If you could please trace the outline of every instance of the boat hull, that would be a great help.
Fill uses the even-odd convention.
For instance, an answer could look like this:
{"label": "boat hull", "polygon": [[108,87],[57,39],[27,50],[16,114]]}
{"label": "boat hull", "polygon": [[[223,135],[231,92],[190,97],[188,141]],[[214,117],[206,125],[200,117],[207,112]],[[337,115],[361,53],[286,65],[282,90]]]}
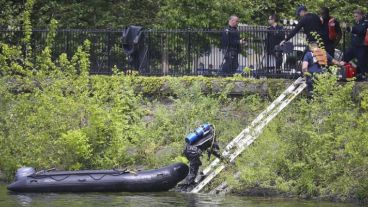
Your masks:
{"label": "boat hull", "polygon": [[166,191],[173,188],[182,180],[187,176],[189,170],[187,165],[181,163],[177,163],[159,169],[140,171],[134,173],[126,171],[110,170],[69,171],[58,171],[38,173],[28,176],[27,176],[12,183],[8,186],[8,190],[18,192],[153,192]]}

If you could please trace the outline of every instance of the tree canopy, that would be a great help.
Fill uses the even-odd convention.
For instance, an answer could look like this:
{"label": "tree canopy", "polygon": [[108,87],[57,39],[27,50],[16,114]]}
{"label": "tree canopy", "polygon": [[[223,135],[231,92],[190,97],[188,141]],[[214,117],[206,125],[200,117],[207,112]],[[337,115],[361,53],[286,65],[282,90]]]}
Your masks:
{"label": "tree canopy", "polygon": [[[230,0],[226,1],[218,0],[107,0],[92,0],[88,1],[76,0],[36,0],[34,4],[34,8],[31,19],[32,25],[36,28],[46,28],[52,18],[56,19],[59,23],[59,28],[120,28],[130,25],[141,25],[147,28],[168,28],[172,29],[181,28],[191,28],[212,29],[221,28],[226,25],[227,19],[230,15],[238,15],[241,19],[241,23],[250,24],[266,24],[267,16],[276,12],[281,18],[295,18],[295,8],[302,3],[307,6],[311,12],[317,12],[319,7],[326,6],[330,8],[332,15],[343,21],[352,21],[352,11],[357,8],[365,9],[368,5],[367,0],[332,0],[327,2],[320,0],[291,1],[285,0],[271,0],[267,1],[259,0]],[[1,13],[0,14],[0,24],[2,28],[19,28],[21,24],[21,15],[25,5],[24,0],[16,0],[10,1],[4,0],[0,0]]]}

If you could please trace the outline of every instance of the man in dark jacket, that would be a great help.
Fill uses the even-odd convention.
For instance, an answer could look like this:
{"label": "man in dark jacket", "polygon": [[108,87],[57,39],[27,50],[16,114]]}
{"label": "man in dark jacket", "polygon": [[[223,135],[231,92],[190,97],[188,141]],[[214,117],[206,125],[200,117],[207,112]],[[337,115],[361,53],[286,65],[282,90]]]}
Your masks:
{"label": "man in dark jacket", "polygon": [[235,73],[239,65],[238,60],[238,54],[240,53],[241,49],[241,45],[240,45],[242,41],[240,38],[240,34],[237,28],[238,27],[239,19],[237,16],[234,15],[229,17],[228,25],[224,30],[221,35],[221,48],[223,52],[224,56],[224,60],[222,66],[222,71],[223,75],[231,75]]}
{"label": "man in dark jacket", "polygon": [[346,27],[346,25],[343,25],[344,28],[346,28],[346,31],[351,33],[351,46],[344,54],[342,63],[348,62],[355,58],[357,58],[357,80],[361,79],[363,80],[367,79],[368,71],[368,46],[364,44],[364,40],[368,27],[368,21],[364,19],[364,13],[359,9],[355,9],[354,12],[355,25],[352,27]]}
{"label": "man in dark jacket", "polygon": [[330,16],[330,12],[328,8],[326,7],[321,7],[320,11],[320,15],[322,22],[322,33],[324,33],[325,37],[325,48],[327,52],[330,56],[334,57],[335,49],[341,39],[342,35],[342,31],[339,22],[334,18]]}
{"label": "man in dark jacket", "polygon": [[275,14],[269,16],[268,21],[270,27],[267,28],[267,35],[265,40],[266,58],[266,64],[267,68],[273,67],[272,66],[271,61],[274,57],[275,61],[275,65],[278,73],[280,69],[282,64],[282,53],[280,50],[276,50],[275,46],[276,46],[285,38],[285,34],[282,26],[278,25],[278,16]]}
{"label": "man in dark jacket", "polygon": [[322,32],[322,23],[320,18],[317,14],[311,13],[309,13],[307,9],[304,5],[297,7],[296,14],[297,16],[302,17],[296,26],[287,36],[281,43],[282,44],[287,41],[291,39],[293,37],[302,29],[306,35],[306,38],[308,42],[313,42],[317,41],[317,39],[312,33],[314,32],[319,35],[322,40],[325,40],[325,36]]}

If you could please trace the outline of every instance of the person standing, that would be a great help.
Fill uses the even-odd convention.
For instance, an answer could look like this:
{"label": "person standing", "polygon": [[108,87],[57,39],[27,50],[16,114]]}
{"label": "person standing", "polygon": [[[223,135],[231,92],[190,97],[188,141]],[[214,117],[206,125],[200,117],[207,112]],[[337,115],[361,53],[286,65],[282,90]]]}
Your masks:
{"label": "person standing", "polygon": [[323,41],[326,39],[324,34],[322,32],[322,23],[319,16],[316,14],[308,12],[307,8],[303,5],[302,5],[298,7],[296,11],[296,15],[301,18],[297,25],[295,27],[287,36],[281,43],[281,45],[285,42],[290,40],[293,37],[302,29],[306,36],[307,41],[310,42],[316,42],[318,38],[313,35],[313,32],[317,33]]}
{"label": "person standing", "polygon": [[233,15],[229,17],[228,25],[223,31],[221,34],[221,48],[223,52],[224,56],[222,67],[222,71],[223,75],[231,75],[235,73],[239,65],[238,60],[238,54],[240,53],[241,49],[241,44],[242,40],[240,38],[240,34],[238,30],[239,17]]}
{"label": "person standing", "polygon": [[279,18],[278,20],[278,15],[274,14],[268,17],[268,24],[270,25],[267,29],[267,34],[265,42],[266,56],[266,64],[267,68],[271,68],[272,67],[271,63],[274,58],[275,62],[275,67],[277,72],[280,72],[281,67],[282,63],[282,53],[280,50],[276,50],[275,47],[280,44],[281,41],[285,38],[285,34],[283,30],[283,27],[278,24]]}
{"label": "person standing", "polygon": [[320,10],[320,16],[322,23],[322,32],[324,33],[325,37],[325,48],[328,54],[334,57],[335,49],[341,39],[342,35],[342,31],[339,22],[334,18],[330,16],[330,12],[328,8],[326,7],[321,7]]}
{"label": "person standing", "polygon": [[347,27],[345,23],[342,27],[346,29],[346,31],[351,33],[351,46],[345,52],[342,61],[342,65],[350,61],[355,58],[357,58],[357,80],[366,80],[368,73],[368,46],[364,42],[368,27],[368,21],[364,19],[364,14],[361,9],[357,9],[353,11],[355,22],[353,27]]}

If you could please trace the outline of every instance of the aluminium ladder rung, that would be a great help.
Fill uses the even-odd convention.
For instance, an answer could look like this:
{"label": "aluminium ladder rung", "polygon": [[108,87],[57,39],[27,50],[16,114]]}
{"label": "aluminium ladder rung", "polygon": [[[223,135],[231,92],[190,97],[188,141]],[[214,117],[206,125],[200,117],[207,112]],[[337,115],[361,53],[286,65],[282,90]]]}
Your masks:
{"label": "aluminium ladder rung", "polygon": [[[242,133],[232,140],[228,145],[232,144],[231,148],[224,151],[221,155],[229,157],[231,163],[233,162],[237,156],[238,156],[260,135],[264,127],[279,113],[302,91],[303,91],[306,85],[302,78],[298,78],[291,86],[295,86],[287,89],[276,99],[278,103],[274,101],[271,105],[274,105],[271,107],[269,107],[256,118],[257,122],[260,122],[253,131],[248,128],[247,133]],[[205,177],[191,192],[193,193],[197,193],[206,185],[218,174],[225,168],[225,164],[221,163],[217,168],[215,168],[219,162],[219,159],[217,158],[205,169],[203,173]],[[229,150],[234,147],[237,146],[235,152],[231,153]],[[267,113],[271,113],[269,114],[266,116]],[[262,115],[261,119],[259,117]],[[287,98],[284,100],[282,99]]]}
{"label": "aluminium ladder rung", "polygon": [[[254,121],[236,137],[226,146],[224,151],[221,155],[226,156],[230,153],[229,150],[234,147],[234,144],[238,142],[240,138],[241,139],[248,133],[249,133],[250,129],[257,125],[264,117],[264,116],[275,108],[286,96],[294,91],[298,86],[304,82],[303,78],[300,77],[292,84],[274,101],[260,114],[258,115]],[[217,157],[216,159],[212,161],[208,167],[203,170],[203,175],[206,176],[211,169],[217,165],[220,161]]]}

